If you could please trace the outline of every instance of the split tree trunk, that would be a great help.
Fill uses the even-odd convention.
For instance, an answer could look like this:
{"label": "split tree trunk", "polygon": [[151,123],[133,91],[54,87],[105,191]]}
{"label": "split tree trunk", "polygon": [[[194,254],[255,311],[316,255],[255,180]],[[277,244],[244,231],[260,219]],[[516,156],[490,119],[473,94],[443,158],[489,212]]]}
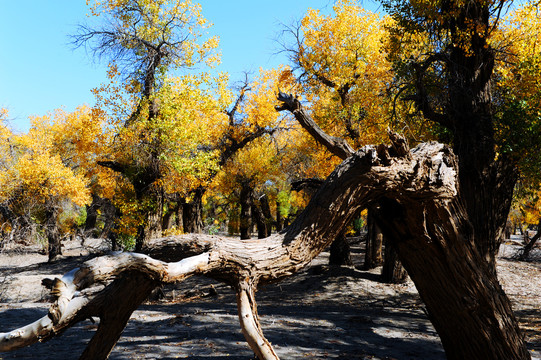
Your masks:
{"label": "split tree trunk", "polygon": [[196,235],[162,239],[150,244],[148,250],[151,256],[176,263],[163,263],[141,254],[122,254],[90,260],[82,267],[53,282],[57,300],[46,317],[26,328],[0,335],[0,352],[25,345],[45,334],[51,335],[68,325],[62,322],[71,314],[83,312],[85,302],[81,299],[81,290],[93,283],[112,278],[125,271],[136,271],[162,283],[176,281],[192,274],[204,274],[232,285],[237,291],[241,327],[250,346],[261,359],[278,359],[271,345],[264,337],[258,320],[254,292],[258,285],[276,281],[293,273],[304,267],[339,235],[362,208],[377,201],[379,209],[375,216],[386,236],[395,246],[427,307],[429,316],[440,336],[448,359],[526,360],[530,358],[509,301],[498,282],[495,274],[474,245],[472,228],[459,196],[456,159],[448,148],[439,144],[423,144],[409,152],[401,140],[393,137],[393,147],[366,147],[343,162],[329,177],[305,209],[283,233],[274,235],[265,240],[239,241],[235,239]]}

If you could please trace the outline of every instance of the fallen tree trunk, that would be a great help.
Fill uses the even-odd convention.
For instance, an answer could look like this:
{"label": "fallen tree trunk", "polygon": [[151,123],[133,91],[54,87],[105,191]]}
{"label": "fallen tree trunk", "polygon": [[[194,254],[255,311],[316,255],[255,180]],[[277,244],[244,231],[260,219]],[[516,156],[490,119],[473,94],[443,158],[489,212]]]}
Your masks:
{"label": "fallen tree trunk", "polygon": [[[286,230],[262,240],[239,241],[235,239],[201,235],[191,235],[153,240],[144,250],[148,255],[124,253],[93,259],[63,277],[48,282],[56,299],[47,316],[35,323],[0,335],[0,351],[8,351],[52,336],[76,322],[91,316],[101,317],[100,327],[95,336],[107,335],[109,348],[124,325],[126,317],[153,287],[159,284],[178,281],[195,274],[202,274],[229,284],[236,290],[240,324],[249,345],[260,359],[278,359],[271,345],[265,338],[258,319],[255,295],[258,285],[277,281],[294,273],[304,267],[339,235],[359,210],[377,202],[381,205],[376,217],[392,241],[426,304],[430,317],[441,337],[447,356],[451,359],[529,359],[528,354],[507,298],[473,244],[471,226],[458,199],[456,159],[448,147],[436,143],[422,144],[410,152],[404,140],[391,134],[392,146],[367,146],[345,160],[329,177],[314,196],[307,207]],[[129,282],[136,289],[140,284],[128,276],[112,283],[104,289],[92,291],[92,285],[116,278],[120,274],[129,274],[136,279],[142,277],[147,279],[140,295],[121,316],[105,315],[109,309],[98,300]],[[96,348],[99,342],[92,339],[84,353],[105,359],[110,349],[99,352]]]}

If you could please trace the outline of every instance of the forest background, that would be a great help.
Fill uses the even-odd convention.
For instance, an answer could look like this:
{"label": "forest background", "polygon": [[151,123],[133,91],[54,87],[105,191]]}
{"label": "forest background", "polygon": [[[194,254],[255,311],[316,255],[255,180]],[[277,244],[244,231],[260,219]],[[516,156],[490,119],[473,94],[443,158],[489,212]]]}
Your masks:
{"label": "forest background", "polygon": [[[296,2],[294,6],[281,7],[275,4],[267,10],[239,3],[225,9],[211,2],[202,4],[200,16],[217,24],[192,30],[204,39],[217,41],[204,50],[213,58],[206,64],[202,61],[165,67],[156,76],[161,78],[179,76],[196,88],[183,96],[196,97],[209,90],[207,101],[214,102],[207,111],[230,113],[230,129],[216,129],[221,120],[214,119],[214,138],[202,138],[194,131],[191,137],[169,138],[170,143],[156,152],[162,166],[177,175],[176,181],[168,172],[169,184],[160,184],[159,216],[165,216],[160,227],[171,232],[194,231],[215,231],[231,220],[230,233],[240,232],[240,217],[259,217],[260,226],[285,220],[304,206],[311,193],[291,191],[291,185],[307,179],[321,181],[337,163],[338,158],[284,117],[272,112],[272,104],[282,81],[285,90],[302,92],[320,118],[319,125],[333,135],[349,137],[355,147],[384,140],[386,127],[406,134],[412,142],[446,138],[445,131],[432,123],[419,119],[412,109],[392,105],[392,87],[397,86],[391,72],[392,52],[385,43],[383,8],[374,2],[367,5],[380,13],[365,12],[357,2],[324,2],[309,5],[318,11],[308,10],[308,2]],[[109,165],[118,160],[118,140],[115,127],[127,123],[126,116],[139,100],[140,90],[133,88],[134,77],[128,78],[134,64],[115,65],[112,53],[101,57],[74,37],[82,23],[94,27],[106,20],[91,14],[87,5],[71,2],[55,7],[29,2],[29,11],[22,12],[23,7],[2,2],[2,47],[14,52],[3,52],[0,58],[2,111],[4,149],[3,234],[11,239],[24,227],[28,237],[43,242],[58,242],[84,225],[86,231],[98,226],[105,236],[120,237],[124,245],[133,246],[142,226],[146,227],[146,238],[160,234],[150,230],[148,209],[141,209],[141,196],[127,175]],[[511,213],[510,226],[528,228],[538,224],[537,181],[531,176],[519,185],[514,208]],[[502,60],[526,64],[521,71],[536,71],[535,55],[519,53],[536,41],[534,36],[529,44],[521,44]],[[538,146],[531,135],[518,144],[513,133],[506,133],[507,123],[501,125],[502,147],[521,147],[533,154]],[[509,33],[496,39],[506,46],[516,26],[524,26],[512,14],[519,5],[513,4],[503,10],[511,15],[501,30]],[[190,215],[189,203],[207,201],[208,187],[214,187],[217,195],[209,209],[197,209],[197,218],[179,220]],[[526,98],[513,99],[527,105],[530,114],[537,110],[535,85],[522,81]],[[361,42],[348,53],[333,50],[329,41]],[[511,68],[503,66],[500,71],[501,87],[509,87],[520,74],[510,76]],[[333,18],[349,26],[366,27],[346,35],[338,24],[329,21]],[[166,126],[182,127],[203,129],[201,123],[177,123]],[[535,173],[536,161],[529,158],[522,171]],[[341,69],[335,64],[353,54],[358,57]],[[523,126],[531,134],[536,132],[537,122],[532,120]],[[363,72],[373,80],[361,85],[357,75]],[[294,44],[298,39],[321,38],[314,43]],[[180,154],[172,149],[181,147],[182,140],[191,143]],[[191,151],[190,170],[178,168],[187,165],[186,154]],[[235,100],[243,107],[234,120]],[[527,26],[535,32],[538,26],[534,17]],[[252,88],[257,88],[258,94],[247,100],[245,91],[255,93]],[[265,148],[272,143],[276,150],[272,156]],[[257,138],[260,143],[265,136],[268,142],[247,145]],[[104,160],[116,174],[105,171]],[[352,94],[363,102],[354,106]],[[76,141],[69,136],[78,138],[75,148],[65,145]],[[105,217],[104,200],[111,206]],[[210,212],[203,224],[202,211]],[[338,119],[333,119],[330,111],[338,112]],[[139,141],[131,135],[131,147]],[[46,234],[54,222],[54,234]],[[356,15],[344,17],[345,9]],[[257,65],[268,65],[267,73]],[[255,198],[264,200],[264,204],[254,203]],[[53,190],[43,192],[45,183]],[[246,116],[259,117],[255,123]],[[296,145],[285,146],[293,138]],[[224,168],[228,161],[234,170]],[[250,43],[249,52],[241,48]],[[46,173],[54,167],[58,173]],[[235,153],[246,146],[246,152]],[[87,210],[93,211],[87,220]],[[221,174],[215,166],[223,167]],[[362,33],[373,32],[371,37]]]}

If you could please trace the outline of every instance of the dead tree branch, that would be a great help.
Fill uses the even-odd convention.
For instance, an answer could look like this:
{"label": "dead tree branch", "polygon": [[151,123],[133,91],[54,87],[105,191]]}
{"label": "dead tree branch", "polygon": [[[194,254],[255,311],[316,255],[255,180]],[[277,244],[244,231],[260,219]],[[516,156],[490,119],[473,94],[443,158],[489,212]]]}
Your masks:
{"label": "dead tree branch", "polygon": [[[236,290],[240,324],[248,344],[260,359],[279,359],[264,335],[258,319],[255,293],[259,285],[277,281],[298,271],[307,265],[339,235],[360,209],[377,202],[381,210],[375,217],[388,231],[386,235],[394,244],[427,307],[431,319],[442,338],[450,358],[461,359],[467,353],[479,358],[501,359],[497,353],[514,353],[522,359],[521,348],[508,349],[509,344],[499,340],[515,331],[508,325],[509,300],[502,294],[496,275],[492,276],[473,243],[471,228],[462,205],[457,199],[457,161],[451,150],[440,143],[424,143],[409,152],[405,140],[391,135],[392,146],[366,146],[348,158],[327,178],[306,208],[286,230],[262,240],[247,241],[206,235],[184,235],[153,240],[145,250],[150,255],[119,253],[90,260],[62,277],[46,282],[55,298],[48,315],[34,323],[0,335],[0,351],[7,351],[55,336],[59,331],[91,316],[100,317],[100,328],[85,350],[82,358],[105,359],[117,340],[131,313],[154,287],[161,283],[181,281],[194,274],[204,275],[229,284]],[[100,301],[105,297],[125,300],[122,314],[108,313],[108,302]],[[102,290],[94,285],[116,279]],[[99,349],[102,340],[106,342],[104,351]],[[488,323],[492,332],[482,331]],[[433,284],[447,284],[441,288]],[[139,292],[141,279],[145,279]]]}

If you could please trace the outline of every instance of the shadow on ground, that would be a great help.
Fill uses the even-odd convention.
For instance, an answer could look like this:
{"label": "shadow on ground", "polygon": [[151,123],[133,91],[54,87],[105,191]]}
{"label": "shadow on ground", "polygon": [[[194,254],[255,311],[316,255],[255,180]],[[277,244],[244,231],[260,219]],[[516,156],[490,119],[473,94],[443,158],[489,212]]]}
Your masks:
{"label": "shadow on ground", "polygon": [[[361,359],[436,360],[445,358],[439,338],[426,316],[424,308],[411,282],[403,285],[387,285],[378,282],[378,271],[362,271],[352,267],[326,267],[328,253],[322,255],[307,269],[277,284],[262,287],[257,294],[258,309],[265,336],[271,341],[281,359]],[[163,288],[164,298],[148,302],[136,310],[110,358],[118,360],[147,359],[230,359],[247,360],[253,358],[253,354],[247,346],[238,323],[235,295],[230,288],[205,278],[193,277],[182,283]],[[88,320],[70,329],[60,337],[13,352],[0,354],[0,359],[77,359],[98,326]],[[27,302],[13,304],[0,304],[0,332],[10,330],[31,322],[46,314],[47,303]],[[46,275],[66,272],[89,258],[88,256],[73,256],[52,264],[41,263],[10,269],[2,269],[2,275],[19,276],[23,273]],[[535,304],[528,302],[515,312],[529,340],[529,348],[541,352],[541,319]],[[512,283],[521,275],[526,284],[529,280],[520,273],[525,268],[510,254],[505,259],[517,278],[510,277]],[[353,254],[357,267],[362,266],[362,248],[356,247]],[[528,266],[535,270],[539,263],[529,262]],[[512,295],[519,299],[522,295],[516,290]],[[523,289],[525,284],[516,288]]]}

